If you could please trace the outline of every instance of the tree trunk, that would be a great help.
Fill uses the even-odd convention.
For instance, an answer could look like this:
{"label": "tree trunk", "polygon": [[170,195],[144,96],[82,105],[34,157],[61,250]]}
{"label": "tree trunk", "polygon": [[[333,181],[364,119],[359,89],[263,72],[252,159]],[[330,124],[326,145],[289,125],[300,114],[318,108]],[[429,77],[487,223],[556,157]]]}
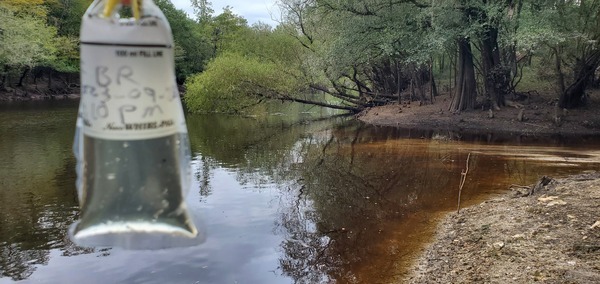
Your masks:
{"label": "tree trunk", "polygon": [[510,87],[510,69],[504,67],[500,59],[500,53],[497,38],[498,40],[498,30],[495,28],[487,28],[483,36],[481,54],[483,68],[484,84],[487,95],[490,97],[494,109],[499,109],[500,107],[505,105],[505,96]]}
{"label": "tree trunk", "polygon": [[562,108],[573,108],[585,105],[586,103],[585,91],[590,82],[592,81],[595,71],[600,63],[600,50],[594,52],[582,59],[580,59],[576,66],[575,78],[574,82],[563,91],[559,99],[559,106]]}
{"label": "tree trunk", "polygon": [[472,52],[471,49],[470,40],[462,38],[458,40],[458,45],[459,57],[458,55],[455,85],[454,95],[448,111],[457,112],[469,109],[474,109],[476,100],[476,84]]}
{"label": "tree trunk", "polygon": [[418,94],[420,98],[421,104],[425,104],[426,100],[425,92],[423,86],[424,86],[423,73],[420,67],[419,69],[415,69],[415,72],[413,76],[414,76]]}
{"label": "tree trunk", "polygon": [[565,93],[565,88],[566,90],[565,84],[564,75],[562,71],[561,62],[560,52],[558,48],[554,48],[555,62],[555,68],[557,75],[557,82],[560,89],[560,93],[563,94]]}
{"label": "tree trunk", "polygon": [[400,82],[401,78],[400,73],[401,75],[400,68],[398,61],[396,61],[396,92],[398,96],[398,102],[400,105],[401,101],[401,89]]}
{"label": "tree trunk", "polygon": [[431,91],[432,99],[435,100],[433,99],[439,95],[439,94],[436,83],[435,78],[432,73],[431,80]]}
{"label": "tree trunk", "polygon": [[0,88],[0,90],[3,90],[7,81],[9,68],[8,65],[5,65],[4,67],[4,71],[1,75]]}
{"label": "tree trunk", "polygon": [[409,102],[412,102],[413,101],[413,97],[415,96],[414,84],[414,80],[412,78],[410,81],[410,91]]}
{"label": "tree trunk", "polygon": [[453,76],[452,72],[453,70],[456,71],[457,67],[457,58],[456,54],[451,54],[450,62],[449,75],[449,91],[451,95],[452,98],[454,93],[453,91],[456,86],[453,87],[452,83],[454,82],[452,81],[456,82],[456,80],[452,80],[452,78],[453,78],[457,76],[454,73],[454,77]]}
{"label": "tree trunk", "polygon": [[430,103],[432,104],[434,103],[433,92],[434,87],[433,76],[433,70],[431,62],[430,61],[429,68],[429,74],[430,90],[429,88]]}
{"label": "tree trunk", "polygon": [[[385,60],[378,64],[373,66],[372,70],[373,74],[372,78],[374,91],[382,94],[391,95],[398,91],[399,87],[397,86],[399,81],[398,77],[402,75],[396,71],[398,70],[394,62],[390,62],[390,60]],[[394,66],[391,65],[394,64]]]}
{"label": "tree trunk", "polygon": [[52,79],[53,71],[51,70],[49,70],[48,75],[48,89],[49,91],[52,87]]}
{"label": "tree trunk", "polygon": [[19,81],[17,85],[19,87],[23,87],[23,83],[26,77],[30,70],[29,66],[28,68],[27,66],[20,77]]}

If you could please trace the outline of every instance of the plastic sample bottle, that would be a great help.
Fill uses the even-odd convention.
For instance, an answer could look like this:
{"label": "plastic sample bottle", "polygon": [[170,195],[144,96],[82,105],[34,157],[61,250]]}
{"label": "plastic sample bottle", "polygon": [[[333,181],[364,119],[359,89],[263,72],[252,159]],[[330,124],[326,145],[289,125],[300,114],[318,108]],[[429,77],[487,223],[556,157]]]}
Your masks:
{"label": "plastic sample bottle", "polygon": [[185,198],[190,186],[190,151],[186,125],[174,72],[173,41],[169,24],[162,12],[151,0],[138,0],[139,18],[120,19],[117,10],[104,12],[108,0],[95,0],[83,16],[81,31],[81,95],[74,146],[74,151],[77,161],[77,187],[81,212],[79,221],[71,226],[70,233],[71,239],[80,246],[117,246],[129,249],[154,249],[195,245],[203,242],[203,235],[198,230],[186,206]]}

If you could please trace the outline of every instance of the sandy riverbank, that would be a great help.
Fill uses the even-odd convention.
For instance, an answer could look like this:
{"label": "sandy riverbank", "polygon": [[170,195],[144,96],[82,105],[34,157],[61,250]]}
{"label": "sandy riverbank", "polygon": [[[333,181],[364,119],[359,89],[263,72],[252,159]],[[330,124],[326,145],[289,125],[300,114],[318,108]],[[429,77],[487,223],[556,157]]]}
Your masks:
{"label": "sandy riverbank", "polygon": [[558,109],[555,105],[557,100],[550,96],[545,96],[534,93],[529,98],[515,102],[515,106],[507,106],[497,111],[491,111],[485,107],[459,113],[452,113],[447,110],[451,98],[447,95],[438,96],[433,104],[426,104],[422,105],[418,102],[396,104],[371,108],[364,111],[357,115],[358,119],[369,124],[391,126],[410,129],[421,129],[448,130],[460,132],[477,132],[482,133],[532,135],[600,135],[600,99],[595,96],[591,97],[588,106],[578,109],[568,110]]}
{"label": "sandy riverbank", "polygon": [[562,179],[550,180],[548,184],[539,186],[533,194],[527,195],[535,185],[528,187],[515,187],[512,192],[472,207],[448,214],[441,220],[432,243],[427,246],[408,274],[399,277],[396,283],[600,283],[600,173],[590,172]]}
{"label": "sandy riverbank", "polygon": [[[546,185],[539,187],[532,195],[527,194],[535,185],[528,187],[515,187],[512,192],[463,210],[446,214],[440,221],[434,237],[421,253],[408,274],[399,275],[395,283],[600,283],[600,173],[591,172],[567,178],[552,180]],[[600,135],[600,104],[596,96],[592,96],[588,106],[580,109],[568,110],[558,109],[553,97],[534,94],[513,107],[505,107],[497,112],[484,108],[455,114],[447,111],[450,96],[438,96],[435,103],[422,105],[418,102],[407,102],[368,109],[359,114],[356,118],[369,124],[391,126],[409,129],[424,129],[532,136],[544,135],[589,136]]]}

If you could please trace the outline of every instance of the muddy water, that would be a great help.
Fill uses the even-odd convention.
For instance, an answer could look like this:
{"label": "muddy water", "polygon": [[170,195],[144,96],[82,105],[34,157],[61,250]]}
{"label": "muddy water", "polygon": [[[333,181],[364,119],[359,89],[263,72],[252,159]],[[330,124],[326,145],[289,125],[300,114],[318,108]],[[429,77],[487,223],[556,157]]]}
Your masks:
{"label": "muddy water", "polygon": [[74,162],[71,151],[76,104],[43,105],[0,107],[0,284],[21,280],[48,283],[384,283],[403,273],[412,255],[427,241],[435,227],[434,218],[445,211],[456,210],[459,180],[470,152],[469,170],[462,193],[461,206],[467,206],[505,191],[510,184],[529,185],[544,175],[561,176],[586,170],[600,170],[600,140],[593,138],[531,138],[436,132],[420,132],[366,126],[347,119],[319,119],[323,114],[313,109],[296,115],[273,114],[247,118],[212,115],[188,115],[188,125],[192,144],[194,181],[188,200],[193,213],[203,217],[208,239],[203,245],[192,248],[155,251],[127,251],[110,248],[82,248],[74,246],[65,236],[67,228],[78,216],[75,190]]}
{"label": "muddy water", "polygon": [[[461,172],[465,171],[467,158],[470,152],[469,169],[461,197],[461,206],[472,205],[494,195],[504,193],[511,184],[526,185],[534,183],[545,175],[558,177],[587,170],[600,170],[600,150],[593,138],[563,138],[527,139],[516,137],[497,137],[485,135],[459,135],[455,133],[425,133],[402,131],[386,128],[358,127],[334,134],[342,143],[331,143],[323,159],[315,162],[315,169],[306,180],[317,180],[312,188],[304,190],[314,194],[310,199],[320,215],[320,223],[330,232],[328,246],[320,248],[326,251],[336,246],[332,253],[341,254],[335,261],[342,259],[347,261],[343,269],[327,273],[343,283],[385,283],[403,274],[415,253],[431,236],[436,225],[434,221],[441,213],[456,210]],[[333,259],[322,258],[325,262]],[[431,136],[435,139],[424,139]],[[544,145],[550,143],[557,146]]]}

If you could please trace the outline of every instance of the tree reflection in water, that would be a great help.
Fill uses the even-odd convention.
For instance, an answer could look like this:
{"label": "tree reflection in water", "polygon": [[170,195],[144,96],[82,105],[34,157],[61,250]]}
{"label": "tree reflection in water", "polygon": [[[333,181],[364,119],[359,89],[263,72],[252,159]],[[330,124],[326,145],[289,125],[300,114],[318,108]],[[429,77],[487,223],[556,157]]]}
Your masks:
{"label": "tree reflection in water", "polygon": [[[62,256],[72,256],[97,252],[95,249],[76,246],[68,237],[67,232],[68,228],[78,217],[73,171],[74,165],[74,160],[66,159],[63,168],[58,170],[52,182],[44,187],[32,187],[33,191],[15,193],[7,198],[15,203],[6,204],[5,208],[10,211],[0,221],[0,274],[5,277],[9,277],[15,280],[25,280],[35,272],[36,266],[49,264],[50,258],[50,250],[59,249]],[[103,249],[98,256],[109,256],[109,249]],[[44,188],[51,189],[46,191],[34,190],[38,188]]]}
{"label": "tree reflection in water", "polygon": [[[281,245],[285,253],[285,257],[280,259],[280,267],[285,275],[292,277],[298,283],[319,283],[328,282],[330,275],[334,275],[336,268],[341,265],[339,258],[331,257],[331,243],[332,239],[325,235],[316,228],[317,219],[314,211],[308,209],[311,208],[310,202],[303,193],[303,188],[299,187],[297,196],[290,196],[283,199],[286,201],[291,201],[291,203],[280,207],[288,211],[280,212],[281,219],[276,222],[276,227],[281,229],[279,233],[285,235],[286,239]],[[290,189],[290,194],[295,191]]]}
{"label": "tree reflection in water", "polygon": [[[305,139],[303,144],[302,163],[296,167],[296,182],[289,188],[288,195],[283,198],[279,220],[276,225],[287,238],[281,245],[286,255],[280,260],[281,270],[299,283],[348,282],[364,282],[364,267],[374,266],[373,270],[383,274],[389,273],[393,266],[400,251],[389,247],[381,249],[381,245],[394,231],[389,225],[416,210],[416,201],[427,197],[434,184],[438,188],[450,184],[452,172],[440,157],[438,151],[428,152],[426,148],[417,150],[411,145],[388,148],[382,146],[370,147],[368,143],[374,137],[369,133],[361,135],[362,129],[341,127],[317,139]],[[430,169],[437,163],[444,171]]]}
{"label": "tree reflection in water", "polygon": [[50,261],[50,250],[60,250],[63,255],[68,256],[95,252],[93,250],[75,246],[67,237],[67,229],[77,218],[78,210],[75,186],[75,162],[71,152],[76,108],[67,105],[48,110],[35,108],[14,109],[0,112],[0,158],[0,232],[0,279],[7,276],[13,280],[23,280],[31,276],[39,265],[45,265]]}
{"label": "tree reflection in water", "polygon": [[[468,153],[472,152],[469,175],[463,191],[463,206],[471,204],[490,192],[504,192],[510,183],[532,184],[540,175],[576,171],[572,167],[566,170],[547,162],[547,157],[561,158],[569,152],[557,153],[549,148],[525,147],[465,143],[453,140],[454,134],[439,134],[437,139],[398,139],[392,135],[387,138],[372,128],[346,127],[342,125],[331,131],[316,133],[312,137],[301,140],[302,147],[296,147],[300,162],[293,166],[287,176],[294,177],[294,181],[287,189],[287,194],[282,197],[276,228],[287,239],[281,244],[284,254],[280,260],[281,271],[299,283],[369,283],[389,281],[402,272],[415,250],[430,236],[435,224],[430,221],[437,212],[455,210],[459,179]],[[518,151],[535,159],[514,158],[509,154]]]}

